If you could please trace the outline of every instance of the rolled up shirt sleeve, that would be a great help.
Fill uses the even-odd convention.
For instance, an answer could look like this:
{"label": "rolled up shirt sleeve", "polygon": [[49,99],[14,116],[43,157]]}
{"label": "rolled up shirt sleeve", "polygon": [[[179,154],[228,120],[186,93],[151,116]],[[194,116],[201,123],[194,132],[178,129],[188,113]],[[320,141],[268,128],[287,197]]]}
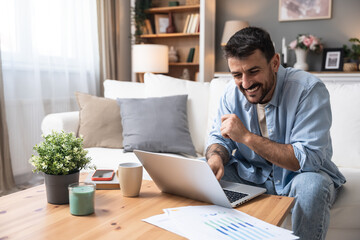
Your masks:
{"label": "rolled up shirt sleeve", "polygon": [[332,153],[330,131],[331,123],[332,121],[331,110],[328,91],[323,83],[317,83],[312,88],[305,92],[303,92],[303,96],[300,97],[300,102],[297,107],[294,125],[290,136],[290,140],[294,150],[295,155],[299,162],[300,167],[299,172],[314,171],[319,171],[324,162],[331,159]]}

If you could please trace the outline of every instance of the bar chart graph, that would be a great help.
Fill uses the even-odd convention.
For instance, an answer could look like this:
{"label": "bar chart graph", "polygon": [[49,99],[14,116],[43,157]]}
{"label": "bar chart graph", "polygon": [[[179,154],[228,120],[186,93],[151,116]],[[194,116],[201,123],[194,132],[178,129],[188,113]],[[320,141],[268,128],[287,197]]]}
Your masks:
{"label": "bar chart graph", "polygon": [[285,240],[298,239],[298,237],[294,235],[292,231],[272,225],[237,210],[225,208],[214,205],[206,205],[204,206],[192,206],[164,209],[164,214],[154,216],[144,220],[150,223],[169,230],[189,239],[196,240],[204,239],[219,240],[227,239],[232,240],[277,240],[281,239]]}
{"label": "bar chart graph", "polygon": [[220,219],[204,221],[204,224],[214,229],[223,235],[231,239],[255,240],[262,239],[272,239],[276,236],[265,229],[260,228],[238,218],[230,217],[221,217]]}

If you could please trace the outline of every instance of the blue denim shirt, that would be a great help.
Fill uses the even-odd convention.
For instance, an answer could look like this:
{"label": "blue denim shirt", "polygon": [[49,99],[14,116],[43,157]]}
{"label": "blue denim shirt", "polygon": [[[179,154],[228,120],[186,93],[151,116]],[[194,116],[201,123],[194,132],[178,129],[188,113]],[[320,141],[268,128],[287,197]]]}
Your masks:
{"label": "blue denim shirt", "polygon": [[332,155],[332,144],[329,130],[332,122],[329,94],[323,82],[309,73],[291,68],[284,68],[280,66],[278,71],[275,91],[271,100],[265,108],[266,122],[270,140],[283,144],[292,144],[295,155],[299,162],[300,169],[295,172],[274,165],[267,161],[243,144],[222,137],[220,132],[221,116],[225,114],[236,114],[250,132],[261,136],[260,128],[258,122],[256,105],[249,103],[245,97],[236,86],[234,80],[229,83],[220,101],[220,105],[209,136],[208,145],[216,143],[223,145],[228,151],[231,158],[227,164],[236,164],[237,170],[240,177],[248,181],[258,184],[262,184],[272,175],[277,193],[281,194],[285,186],[298,174],[302,172],[313,172],[324,171],[333,179],[336,188],[345,183],[345,179],[331,159]]}

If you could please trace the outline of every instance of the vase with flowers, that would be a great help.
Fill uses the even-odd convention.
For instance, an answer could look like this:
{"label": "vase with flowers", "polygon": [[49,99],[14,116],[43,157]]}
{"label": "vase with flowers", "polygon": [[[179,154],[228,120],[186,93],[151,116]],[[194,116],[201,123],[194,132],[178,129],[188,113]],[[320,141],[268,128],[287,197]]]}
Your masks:
{"label": "vase with flowers", "polygon": [[296,39],[289,44],[290,49],[294,50],[295,51],[296,59],[296,63],[294,64],[294,68],[296,68],[304,70],[308,70],[308,65],[306,61],[306,58],[308,51],[312,51],[317,53],[322,51],[323,47],[323,46],[320,41],[320,39],[312,35],[308,34],[299,34]]}

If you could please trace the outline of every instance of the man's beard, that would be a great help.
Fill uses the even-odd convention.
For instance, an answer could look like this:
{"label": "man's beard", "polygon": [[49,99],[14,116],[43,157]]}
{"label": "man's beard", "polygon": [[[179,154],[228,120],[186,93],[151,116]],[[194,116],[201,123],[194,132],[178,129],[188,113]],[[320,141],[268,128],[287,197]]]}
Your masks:
{"label": "man's beard", "polygon": [[[263,88],[263,84],[257,83],[254,84],[245,90],[241,85],[240,88],[240,89],[243,94],[250,103],[255,104],[262,102],[268,92],[268,91],[261,89]],[[259,85],[259,90],[256,91],[262,91],[262,95],[260,97],[258,101],[252,101],[250,96],[247,96],[252,94],[247,92],[246,91],[246,90],[251,89],[258,87]]]}
{"label": "man's beard", "polygon": [[[253,104],[263,104],[268,102],[272,99],[271,98],[265,102],[264,101],[265,98],[269,93],[272,89],[276,81],[276,73],[275,73],[271,72],[273,73],[269,77],[273,80],[271,82],[266,89],[263,89],[264,85],[265,84],[259,83],[255,83],[248,88],[246,89],[244,89],[241,85],[239,86],[240,90],[249,102]],[[250,95],[252,95],[245,91],[251,89],[258,87],[259,85],[259,90],[263,92],[262,93],[258,101],[251,101],[251,97],[247,96]]]}

